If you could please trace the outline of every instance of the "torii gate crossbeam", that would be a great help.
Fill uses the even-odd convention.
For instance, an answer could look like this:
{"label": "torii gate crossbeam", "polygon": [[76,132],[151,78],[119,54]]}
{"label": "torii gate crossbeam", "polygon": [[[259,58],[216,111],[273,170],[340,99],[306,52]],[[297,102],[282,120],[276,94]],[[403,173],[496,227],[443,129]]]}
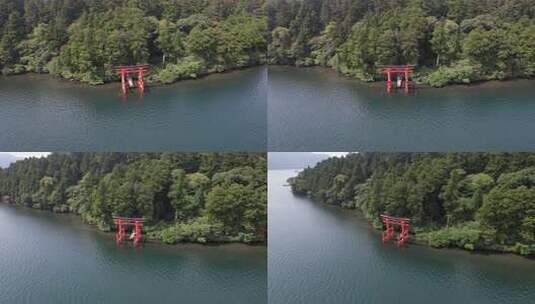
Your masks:
{"label": "torii gate crossbeam", "polygon": [[399,247],[403,246],[409,237],[410,223],[410,219],[406,218],[402,218],[385,215],[380,215],[381,219],[384,224],[384,230],[382,234],[382,239],[383,243],[389,240],[393,237],[395,232],[394,229],[395,225],[400,227],[400,232],[397,238],[396,242]]}

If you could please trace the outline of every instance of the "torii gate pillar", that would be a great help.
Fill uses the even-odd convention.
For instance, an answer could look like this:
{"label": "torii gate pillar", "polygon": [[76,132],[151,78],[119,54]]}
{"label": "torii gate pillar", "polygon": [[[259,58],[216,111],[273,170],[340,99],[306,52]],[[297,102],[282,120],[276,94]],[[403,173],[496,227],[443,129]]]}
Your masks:
{"label": "torii gate pillar", "polygon": [[116,240],[117,244],[122,244],[126,237],[126,229],[129,227],[133,227],[134,236],[133,241],[134,245],[137,246],[141,244],[142,238],[142,228],[145,220],[142,218],[131,218],[115,216],[113,218],[116,225]]}
{"label": "torii gate pillar", "polygon": [[124,97],[128,93],[127,86],[127,77],[130,77],[131,73],[137,76],[137,87],[140,94],[143,94],[145,86],[143,77],[144,73],[148,72],[149,68],[149,64],[142,64],[144,65],[123,66],[119,66],[114,68],[117,73],[121,76],[121,92]]}
{"label": "torii gate pillar", "polygon": [[382,67],[381,72],[387,75],[387,93],[391,93],[393,88],[392,79],[393,74],[399,75],[403,75],[404,77],[403,81],[405,93],[409,93],[411,87],[412,77],[413,72],[415,67],[412,65],[390,65]]}
{"label": "torii gate pillar", "polygon": [[382,235],[382,239],[383,243],[389,240],[393,237],[395,232],[394,229],[395,225],[400,227],[400,232],[397,238],[396,243],[398,247],[403,246],[409,237],[410,223],[410,219],[406,218],[402,218],[394,217],[386,215],[381,215],[380,217],[384,224],[384,230]]}

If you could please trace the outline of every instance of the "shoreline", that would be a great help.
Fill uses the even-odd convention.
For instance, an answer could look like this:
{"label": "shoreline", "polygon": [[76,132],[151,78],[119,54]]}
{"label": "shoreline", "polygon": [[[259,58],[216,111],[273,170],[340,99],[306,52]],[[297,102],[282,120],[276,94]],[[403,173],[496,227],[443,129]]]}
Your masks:
{"label": "shoreline", "polygon": [[[461,247],[435,247],[428,244],[424,241],[418,239],[418,234],[410,234],[406,244],[444,251],[447,250],[461,252],[478,255],[508,255],[535,261],[535,256],[531,255],[522,255],[515,252],[501,251],[496,249],[488,248],[480,248],[472,250],[465,249]],[[376,229],[360,210],[353,208],[348,208],[336,205],[327,204],[322,202],[318,202],[313,200],[309,197],[305,195],[304,197],[314,203],[319,203],[326,206],[331,206],[339,209],[343,211],[352,213],[357,220],[361,221],[365,221],[367,227],[371,231],[380,236],[382,232],[378,229]]]}
{"label": "shoreline", "polygon": [[[214,247],[238,245],[248,247],[267,247],[267,239],[263,242],[257,242],[247,243],[236,241],[207,241],[206,243],[187,241],[179,242],[172,244],[166,243],[160,240],[148,237],[146,232],[143,236],[142,244],[155,244],[159,246],[169,247],[184,246],[191,246]],[[55,212],[51,210],[39,209],[33,209],[35,208],[0,201],[0,205],[6,205],[15,208],[25,210],[25,211],[40,212],[57,216],[70,217],[94,232],[106,237],[114,238],[114,231],[112,230],[107,231],[99,229],[96,224],[89,223],[84,221],[79,214],[68,212]],[[129,244],[132,242],[126,242],[123,244]]]}
{"label": "shoreline", "polygon": [[[259,64],[243,67],[232,68],[221,71],[213,71],[200,74],[196,77],[191,77],[179,79],[171,83],[165,83],[158,81],[148,81],[149,74],[145,76],[145,89],[157,88],[174,85],[184,82],[202,80],[211,77],[217,77],[217,75],[225,75],[247,70],[267,66],[264,64]],[[108,87],[120,84],[120,79],[106,82],[99,84],[92,84],[75,79],[70,79],[48,73],[48,72],[41,73],[31,72],[23,72],[23,73],[4,75],[0,74],[0,80],[5,79],[21,77],[40,77],[48,79],[52,79],[64,83],[70,83],[79,86],[91,88]],[[133,88],[134,91],[137,88]]]}
{"label": "shoreline", "polygon": [[[413,245],[425,247],[437,250],[453,250],[475,254],[486,255],[510,255],[519,257],[530,260],[535,260],[535,255],[522,255],[518,253],[503,250],[499,250],[491,247],[487,248],[478,248],[473,250],[469,250],[464,248],[455,246],[453,247],[438,247],[432,246],[427,243],[423,240],[418,239],[418,234],[409,234],[408,244]],[[379,235],[381,234],[381,230],[375,228],[369,220],[364,215],[361,210],[354,208],[349,208],[338,205],[328,204],[324,202],[314,200],[306,194],[302,194],[296,193],[291,188],[290,190],[292,194],[299,197],[303,197],[307,199],[313,203],[318,203],[325,206],[329,206],[334,207],[341,210],[345,212],[350,212],[360,221],[365,221],[368,228],[375,233]]]}
{"label": "shoreline", "polygon": [[[515,78],[508,78],[501,80],[475,80],[469,83],[464,84],[460,83],[454,83],[450,84],[440,87],[435,87],[424,83],[420,83],[414,82],[414,90],[425,89],[423,90],[434,89],[468,88],[481,87],[486,90],[485,86],[489,86],[499,84],[499,85],[504,84],[512,83],[520,81],[531,81],[535,82],[535,78],[524,78],[519,77]],[[346,80],[355,81],[362,85],[377,86],[382,83],[385,83],[385,80],[366,81],[356,78],[348,76],[332,68],[323,66],[316,65],[306,66],[287,65],[279,64],[267,64],[268,68],[270,67],[293,68],[301,70],[304,69],[313,69],[322,70],[323,73],[327,72],[328,73]],[[396,93],[396,90],[392,91]]]}
{"label": "shoreline", "polygon": [[[263,63],[255,65],[231,68],[221,71],[212,71],[200,74],[196,77],[182,78],[170,83],[164,83],[160,81],[154,81],[146,80],[146,89],[163,87],[185,82],[201,80],[218,75],[225,75],[256,68],[268,68],[272,67],[285,68],[291,68],[301,70],[307,69],[314,70],[322,70],[322,73],[328,72],[332,76],[339,77],[345,80],[358,82],[361,85],[367,85],[371,87],[377,87],[385,82],[384,80],[365,81],[360,79],[348,76],[332,68],[317,65],[307,66],[286,65],[278,64],[266,64]],[[414,83],[414,90],[440,90],[456,88],[462,89],[478,87],[482,89],[487,89],[496,86],[505,85],[518,82],[525,81],[535,82],[535,78],[526,78],[518,77],[516,78],[508,78],[501,80],[476,80],[466,84],[456,83],[449,84],[441,87],[436,87],[423,83]],[[66,83],[70,83],[80,86],[92,88],[113,86],[121,82],[116,80],[105,82],[101,84],[91,84],[75,79],[70,79],[48,73],[24,72],[18,74],[0,75],[0,81],[3,77],[5,79],[28,76],[41,77],[55,80]],[[145,76],[146,79],[151,76]],[[394,89],[393,93],[397,92]]]}

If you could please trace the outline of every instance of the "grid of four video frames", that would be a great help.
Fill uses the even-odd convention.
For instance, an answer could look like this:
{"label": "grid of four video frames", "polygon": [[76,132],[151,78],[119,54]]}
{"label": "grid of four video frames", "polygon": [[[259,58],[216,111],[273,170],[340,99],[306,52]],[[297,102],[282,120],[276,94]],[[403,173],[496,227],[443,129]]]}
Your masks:
{"label": "grid of four video frames", "polygon": [[502,304],[535,303],[535,22],[535,0],[0,0],[0,289],[0,304],[132,303],[254,304],[428,304],[463,303]]}

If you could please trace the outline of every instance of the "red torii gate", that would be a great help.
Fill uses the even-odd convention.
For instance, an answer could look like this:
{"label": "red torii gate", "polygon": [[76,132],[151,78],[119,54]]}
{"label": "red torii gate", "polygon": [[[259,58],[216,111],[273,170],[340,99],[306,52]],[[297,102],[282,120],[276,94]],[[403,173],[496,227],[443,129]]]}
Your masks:
{"label": "red torii gate", "polygon": [[143,65],[121,66],[115,67],[114,69],[121,77],[121,91],[123,95],[127,95],[127,86],[126,82],[128,77],[132,74],[137,74],[137,86],[140,92],[143,94],[145,85],[143,78],[143,74],[149,70],[149,64],[141,64]]}
{"label": "red torii gate", "polygon": [[387,66],[383,66],[381,72],[387,75],[387,91],[390,93],[392,90],[392,78],[393,74],[400,75],[404,75],[404,79],[402,81],[399,77],[397,85],[399,88],[401,85],[399,81],[403,82],[406,94],[408,93],[411,85],[412,79],[412,73],[414,72],[415,66],[413,65],[389,65]]}
{"label": "red torii gate", "polygon": [[134,245],[139,245],[141,241],[142,237],[142,227],[145,220],[142,218],[131,218],[125,217],[113,216],[113,219],[116,226],[116,240],[117,244],[122,244],[126,236],[126,232],[127,228],[132,226],[134,227],[133,240]]}
{"label": "red torii gate", "polygon": [[394,226],[400,226],[400,232],[398,236],[396,241],[398,246],[403,246],[406,241],[408,240],[409,236],[410,223],[410,219],[406,218],[402,218],[385,215],[380,215],[381,218],[384,224],[384,230],[382,234],[382,241],[385,242],[391,239],[394,235]]}

